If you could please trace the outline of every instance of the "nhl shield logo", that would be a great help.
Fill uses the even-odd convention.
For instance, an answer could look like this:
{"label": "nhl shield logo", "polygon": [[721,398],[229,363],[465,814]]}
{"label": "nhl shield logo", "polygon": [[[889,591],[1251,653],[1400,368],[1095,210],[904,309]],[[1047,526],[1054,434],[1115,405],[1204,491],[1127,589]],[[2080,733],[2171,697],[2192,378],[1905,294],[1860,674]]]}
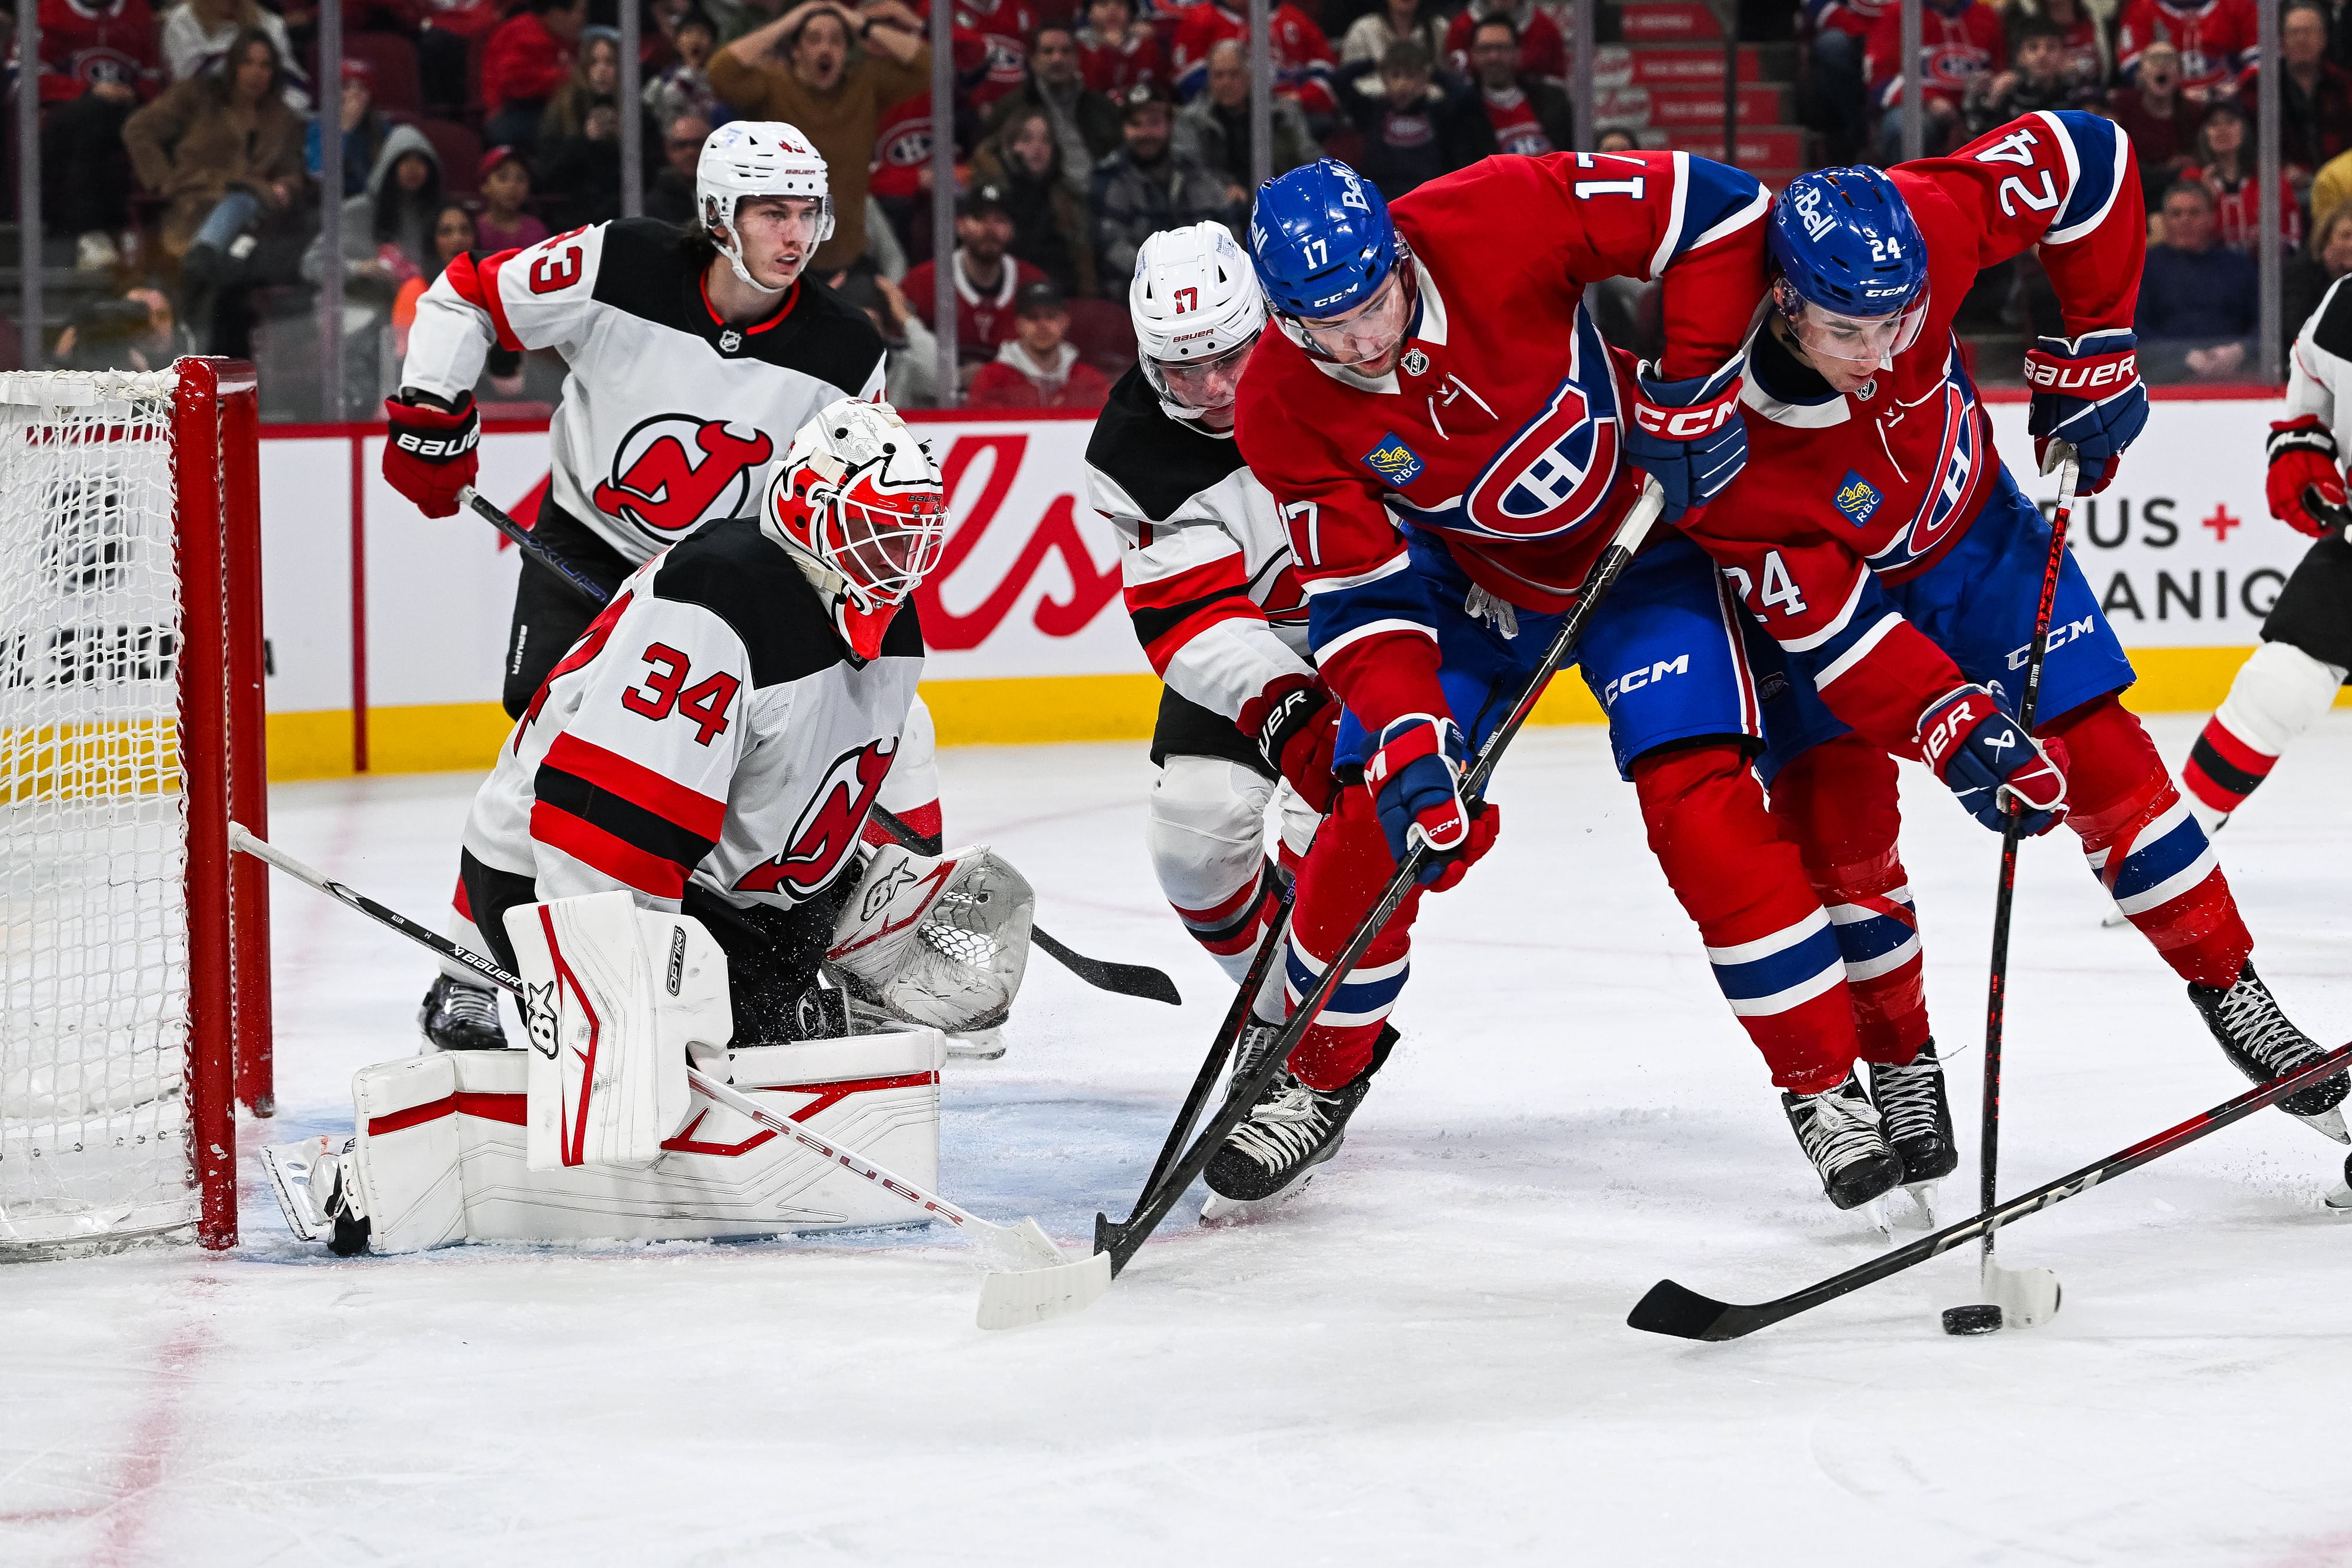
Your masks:
{"label": "nhl shield logo", "polygon": [[1410,486],[1425,469],[1425,461],[1392,432],[1384,434],[1380,444],[1360,460],[1392,487],[1402,489]]}
{"label": "nhl shield logo", "polygon": [[743,334],[737,329],[730,326],[722,331],[718,343],[724,353],[732,354],[740,350],[743,342]]}
{"label": "nhl shield logo", "polygon": [[1426,373],[1429,368],[1429,360],[1423,350],[1415,348],[1408,350],[1402,358],[1402,368],[1406,374],[1417,377]]}

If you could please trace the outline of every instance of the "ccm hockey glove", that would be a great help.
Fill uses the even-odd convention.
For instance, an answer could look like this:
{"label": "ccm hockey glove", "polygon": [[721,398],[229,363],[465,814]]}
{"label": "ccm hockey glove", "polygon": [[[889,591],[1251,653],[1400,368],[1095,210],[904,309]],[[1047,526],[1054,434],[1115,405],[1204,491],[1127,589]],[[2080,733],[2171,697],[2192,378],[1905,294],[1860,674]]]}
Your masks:
{"label": "ccm hockey glove", "polygon": [[1654,380],[1654,361],[1638,366],[1637,389],[1623,434],[1626,460],[1657,479],[1666,498],[1663,519],[1672,524],[1691,509],[1706,506],[1735,477],[1747,460],[1748,442],[1738,405],[1745,356],[1736,356],[1711,375],[1675,382]]}
{"label": "ccm hockey glove", "polygon": [[2095,495],[2111,484],[2121,455],[2146,424],[2148,396],[2137,371],[2136,334],[2120,329],[2083,334],[2074,340],[2043,335],[2025,355],[2024,376],[2032,389],[2028,429],[2034,439],[2037,461],[2048,471],[2047,449],[2053,440],[2073,444],[2080,463],[2078,494]]}
{"label": "ccm hockey glove", "polygon": [[1319,680],[1293,674],[1270,683],[1260,694],[1244,705],[1237,723],[1266,761],[1294,789],[1310,809],[1321,815],[1329,812],[1338,787],[1333,773],[1335,745],[1341,707]]}
{"label": "ccm hockey glove", "polygon": [[2268,444],[2267,501],[2273,516],[2308,536],[2318,537],[2328,528],[2352,520],[2352,514],[2336,444],[2329,429],[2316,415],[2308,414],[2294,419],[2273,422]]}
{"label": "ccm hockey glove", "polygon": [[1972,685],[1960,686],[1928,706],[1919,719],[1916,737],[1922,758],[1979,821],[1996,832],[2004,830],[2011,797],[2024,808],[2023,834],[2035,837],[2058,822],[2066,814],[2066,752],[2056,738],[2043,744],[2027,733],[1984,686]]}
{"label": "ccm hockey glove", "polygon": [[1436,719],[1425,715],[1409,715],[1386,726],[1365,771],[1365,785],[1373,794],[1377,813],[1393,858],[1401,865],[1415,842],[1425,841],[1433,852],[1417,876],[1421,884],[1439,893],[1454,887],[1494,842],[1499,825],[1499,810],[1483,803],[1474,814],[1458,792],[1468,753],[1464,735],[1450,718]]}
{"label": "ccm hockey glove", "polygon": [[470,391],[451,409],[444,410],[426,403],[408,403],[393,397],[384,402],[389,437],[383,453],[383,470],[386,481],[430,518],[455,515],[459,489],[474,483],[478,475],[478,414]]}

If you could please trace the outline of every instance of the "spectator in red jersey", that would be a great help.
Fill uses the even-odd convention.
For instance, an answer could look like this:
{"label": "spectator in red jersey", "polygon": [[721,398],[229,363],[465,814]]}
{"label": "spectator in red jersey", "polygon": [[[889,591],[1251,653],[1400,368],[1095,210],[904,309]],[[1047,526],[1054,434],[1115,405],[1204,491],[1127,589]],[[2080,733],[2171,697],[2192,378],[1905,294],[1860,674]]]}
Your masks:
{"label": "spectator in red jersey", "polygon": [[[1333,60],[1329,45],[1318,27],[1295,5],[1285,0],[1270,13],[1270,47],[1276,94],[1297,100],[1313,131],[1327,125],[1339,110],[1332,89]],[[1174,52],[1178,98],[1187,100],[1207,87],[1208,54],[1216,43],[1230,38],[1247,44],[1249,31],[1245,10],[1228,9],[1225,0],[1205,0],[1186,9],[1179,24]]]}
{"label": "spectator in red jersey", "polygon": [[1096,282],[1085,201],[1070,193],[1062,165],[1063,151],[1045,109],[1033,106],[1017,108],[975,153],[971,164],[973,183],[1000,189],[1013,229],[1011,255],[1035,267],[1066,292],[1094,294]]}
{"label": "spectator in red jersey", "polygon": [[[1013,334],[1014,296],[1023,287],[1048,280],[1041,270],[1009,255],[1014,229],[1002,188],[984,184],[976,186],[959,202],[956,226],[957,246],[951,254],[953,288],[958,301],[955,323],[958,358],[967,370],[990,359]],[[935,327],[936,262],[928,261],[909,270],[901,285],[912,308],[926,326]]]}
{"label": "spectator in red jersey", "polygon": [[2255,63],[2258,24],[2252,0],[2201,0],[2194,5],[2168,0],[2127,0],[2117,33],[2117,71],[2127,84],[2135,79],[2142,52],[2158,39],[2171,43],[2179,51],[2182,88],[2193,103],[2234,96],[2240,77]]}
{"label": "spectator in red jersey", "polygon": [[[1964,106],[1971,86],[1980,77],[2002,70],[2007,63],[2006,39],[1999,13],[1976,0],[1923,0],[1921,14],[1921,59],[1926,115],[1924,155],[1939,156],[1955,149],[1966,134]],[[1892,162],[1901,156],[1904,84],[1899,6],[1889,5],[1882,11],[1870,36],[1865,58],[1874,104],[1880,111],[1883,161]]]}
{"label": "spectator in red jersey", "polygon": [[2059,28],[2064,50],[2064,70],[2079,86],[2104,88],[2113,71],[2112,47],[2105,17],[2088,11],[2082,0],[2017,0],[2011,9],[2012,54],[2016,47],[2015,26],[2027,18],[2045,18]]}
{"label": "spectator in red jersey", "polygon": [[586,19],[587,0],[530,0],[530,9],[502,24],[489,37],[483,56],[480,89],[485,114],[484,140],[530,152],[536,148],[541,120],[548,102],[564,84],[572,72],[574,47]]}
{"label": "spectator in red jersey", "polygon": [[1013,336],[1000,346],[993,359],[981,367],[971,382],[966,405],[977,409],[1098,409],[1107,402],[1111,387],[1101,372],[1080,361],[1076,349],[1066,340],[1068,317],[1063,292],[1050,281],[1029,285],[1018,291]]}
{"label": "spectator in red jersey", "polygon": [[[2280,52],[2285,68],[2280,79],[2280,141],[2282,162],[2300,183],[2306,183],[2320,167],[2352,146],[2352,77],[2325,58],[2327,38],[2327,16],[2319,0],[2289,0],[2281,16]],[[2240,89],[2239,101],[2251,109],[2258,102],[2259,68],[2247,72]]]}
{"label": "spectator in red jersey", "polygon": [[1034,37],[1028,62],[1028,79],[1019,89],[997,100],[985,118],[984,131],[992,137],[1017,115],[1033,110],[1045,114],[1059,152],[1057,164],[1068,192],[1082,204],[1093,165],[1118,149],[1121,142],[1119,110],[1108,98],[1086,87],[1075,31],[1066,26],[1054,24],[1040,27]]}
{"label": "spectator in red jersey", "polygon": [[[2218,234],[2221,243],[2233,250],[2253,252],[2260,231],[2260,200],[2255,161],[2246,110],[2234,99],[2211,104],[2195,143],[2196,166],[2187,177],[2201,181],[2213,193]],[[2283,171],[2280,181],[2281,245],[2291,249],[2302,243],[2303,226],[2298,199],[2291,180]]]}
{"label": "spectator in red jersey", "polygon": [[1832,163],[1846,162],[1867,154],[1874,120],[1865,87],[1864,60],[1868,38],[1885,0],[1807,0],[1806,14],[1811,32],[1810,63],[1806,78],[1806,122],[1824,131]]}
{"label": "spectator in red jersey", "polygon": [[542,220],[524,209],[532,193],[532,179],[529,165],[518,150],[501,145],[486,152],[478,166],[477,185],[484,206],[477,225],[482,246],[492,253],[522,248],[548,237],[549,230]]}
{"label": "spectator in red jersey", "polygon": [[1450,77],[1439,78],[1427,49],[1410,38],[1391,45],[1375,71],[1355,67],[1342,78],[1353,120],[1362,143],[1354,166],[1391,201],[1437,177],[1462,168],[1496,151],[1495,135],[1482,105],[1469,88]]}
{"label": "spectator in red jersey", "polygon": [[1339,46],[1339,62],[1341,67],[1361,64],[1377,65],[1389,45],[1408,37],[1423,43],[1434,59],[1446,57],[1445,39],[1451,18],[1434,0],[1381,0],[1356,19],[1347,27]]}
{"label": "spectator in red jersey", "polygon": [[145,0],[116,0],[110,5],[66,0],[39,0],[39,99],[44,110],[39,139],[44,217],[56,231],[77,235],[77,267],[97,272],[117,266],[121,255],[114,236],[125,228],[133,173],[121,140],[125,123],[141,104],[153,98],[163,85],[155,22]]}
{"label": "spectator in red jersey", "polygon": [[960,72],[960,88],[976,110],[985,114],[997,101],[1019,90],[1027,82],[1029,45],[1042,20],[1033,0],[954,0],[953,25],[958,33],[971,32],[984,45],[985,56],[977,71]]}
{"label": "spectator in red jersey", "polygon": [[1139,85],[1169,86],[1156,33],[1150,24],[1137,19],[1131,0],[1088,0],[1087,23],[1077,33],[1083,73],[1088,89],[1117,100],[1129,89]]}
{"label": "spectator in red jersey", "polygon": [[[1177,156],[1195,162],[1225,180],[1234,210],[1245,214],[1249,208],[1253,162],[1251,133],[1251,84],[1246,47],[1239,41],[1227,39],[1211,47],[1205,90],[1177,112],[1171,139]],[[1270,175],[1277,176],[1321,156],[1321,151],[1307,128],[1304,115],[1294,101],[1276,96],[1270,99]]]}
{"label": "spectator in red jersey", "polygon": [[1503,16],[1511,20],[1519,36],[1519,74],[1563,83],[1568,76],[1567,45],[1558,24],[1528,0],[1474,0],[1472,5],[1454,16],[1448,26],[1443,51],[1438,57],[1454,74],[1467,76],[1470,68],[1468,56],[1475,23],[1490,16]]}
{"label": "spectator in red jersey", "polygon": [[2136,84],[2117,87],[2110,96],[2110,114],[2129,138],[2141,170],[2145,198],[2152,213],[2160,205],[2164,190],[2194,165],[2194,141],[2204,118],[2204,106],[2191,101],[2181,89],[2179,53],[2168,42],[2148,45],[2140,54]]}
{"label": "spectator in red jersey", "polygon": [[1507,16],[1494,16],[1482,19],[1473,30],[1470,57],[1477,85],[1498,151],[1507,154],[1537,155],[1573,150],[1572,109],[1565,91],[1552,82],[1518,73],[1519,50],[1516,26]]}

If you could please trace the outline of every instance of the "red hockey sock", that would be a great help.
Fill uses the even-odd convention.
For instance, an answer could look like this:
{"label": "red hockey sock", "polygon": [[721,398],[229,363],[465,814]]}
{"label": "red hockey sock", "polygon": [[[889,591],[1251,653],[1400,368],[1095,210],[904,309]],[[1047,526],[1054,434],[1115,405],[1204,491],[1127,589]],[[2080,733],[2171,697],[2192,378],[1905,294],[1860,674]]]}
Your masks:
{"label": "red hockey sock", "polygon": [[1836,934],[1808,880],[1796,848],[1778,835],[1754,774],[1739,750],[1728,746],[1710,746],[1644,756],[1632,768],[1651,845],[1680,903],[1697,925],[1718,985],[1772,1071],[1775,1084],[1801,1094],[1832,1089],[1849,1073],[1860,1049],[1854,1012]]}
{"label": "red hockey sock", "polygon": [[2191,793],[2205,806],[2222,814],[2233,813],[2265,779],[2279,758],[2275,754],[2266,754],[2231,732],[2222,714],[2217,713],[2203,728],[2183,769],[2183,779]]}
{"label": "red hockey sock", "polygon": [[[1367,789],[1342,789],[1338,804],[1317,832],[1298,873],[1286,959],[1288,1006],[1296,1008],[1318,981],[1331,956],[1344,946],[1396,869]],[[1352,1081],[1370,1065],[1381,1029],[1408,977],[1410,935],[1422,891],[1415,886],[1339,988],[1289,1058],[1289,1071],[1311,1087],[1328,1092]]]}
{"label": "red hockey sock", "polygon": [[1247,963],[1273,922],[1280,904],[1279,887],[1271,866],[1261,861],[1259,870],[1229,895],[1208,908],[1195,909],[1171,903],[1188,932],[1239,981],[1243,975],[1232,973],[1236,966],[1245,974]]}
{"label": "red hockey sock", "polygon": [[453,895],[452,904],[455,914],[469,926],[475,923],[468,894],[461,874],[457,883]]}
{"label": "red hockey sock", "polygon": [[1899,821],[1896,764],[1881,748],[1851,733],[1812,747],[1787,765],[1772,781],[1770,810],[1783,835],[1798,846],[1809,879],[1835,928],[1853,998],[1863,1060],[1898,1066],[1911,1061],[1929,1036],[1916,915],[1896,845]]}
{"label": "red hockey sock", "polygon": [[2238,979],[2253,945],[2202,828],[2182,800],[2142,726],[2109,695],[2062,716],[2039,732],[2064,739],[2068,753],[2069,824],[2081,839],[2091,867],[2129,918],[2182,978],[2208,986],[2227,986]]}

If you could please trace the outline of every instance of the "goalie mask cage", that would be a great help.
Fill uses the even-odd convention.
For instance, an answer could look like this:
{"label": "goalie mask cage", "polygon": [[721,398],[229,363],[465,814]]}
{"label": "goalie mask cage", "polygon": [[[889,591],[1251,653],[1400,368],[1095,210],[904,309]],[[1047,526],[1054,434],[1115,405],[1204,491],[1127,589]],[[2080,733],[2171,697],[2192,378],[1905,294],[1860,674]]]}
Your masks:
{"label": "goalie mask cage", "polygon": [[253,368],[237,361],[187,359],[159,373],[0,373],[0,1260],[110,1249],[145,1238],[194,1239],[215,1249],[236,1242],[235,1098],[267,1114],[270,1101],[267,868],[227,849],[231,817],[266,833],[257,406]]}

